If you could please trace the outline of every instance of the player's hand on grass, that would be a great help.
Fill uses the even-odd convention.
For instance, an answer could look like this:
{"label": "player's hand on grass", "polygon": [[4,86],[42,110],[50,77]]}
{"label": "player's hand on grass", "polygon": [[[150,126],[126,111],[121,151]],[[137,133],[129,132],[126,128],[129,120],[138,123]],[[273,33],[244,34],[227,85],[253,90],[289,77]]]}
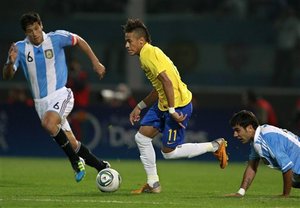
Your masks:
{"label": "player's hand on grass", "polygon": [[130,114],[129,117],[129,119],[132,125],[134,125],[134,123],[139,121],[140,120],[140,116],[141,110],[137,105]]}
{"label": "player's hand on grass", "polygon": [[187,115],[186,113],[185,115],[181,112],[177,113],[179,112],[175,112],[171,114],[172,118],[183,128],[185,129],[186,127],[181,123],[186,119]]}
{"label": "player's hand on grass", "polygon": [[288,198],[289,196],[289,194],[281,194],[276,197],[284,198]]}
{"label": "player's hand on grass", "polygon": [[104,76],[106,71],[106,70],[104,66],[98,61],[98,62],[93,64],[93,68],[94,70],[98,75],[101,80]]}
{"label": "player's hand on grass", "polygon": [[238,193],[229,193],[231,194],[226,194],[223,196],[228,197],[242,197],[244,196]]}

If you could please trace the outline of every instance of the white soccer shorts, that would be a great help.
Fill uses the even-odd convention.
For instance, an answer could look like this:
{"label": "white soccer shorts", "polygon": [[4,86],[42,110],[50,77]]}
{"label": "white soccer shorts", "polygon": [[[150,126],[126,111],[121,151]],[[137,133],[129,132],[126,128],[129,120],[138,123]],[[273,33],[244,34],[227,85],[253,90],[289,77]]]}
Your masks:
{"label": "white soccer shorts", "polygon": [[61,119],[61,128],[65,131],[71,131],[71,128],[67,120],[67,116],[69,115],[73,108],[74,104],[74,98],[72,90],[68,88],[64,87],[56,91],[41,99],[34,99],[35,104],[35,108],[37,112],[40,119],[42,119],[43,115],[48,111],[54,111],[58,113],[60,115]]}

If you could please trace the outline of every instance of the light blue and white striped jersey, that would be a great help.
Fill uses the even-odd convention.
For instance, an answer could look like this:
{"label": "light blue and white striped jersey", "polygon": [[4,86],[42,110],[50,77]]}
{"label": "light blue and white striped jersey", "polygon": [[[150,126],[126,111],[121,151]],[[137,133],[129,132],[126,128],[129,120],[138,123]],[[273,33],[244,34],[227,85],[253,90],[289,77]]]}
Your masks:
{"label": "light blue and white striped jersey", "polygon": [[249,157],[250,161],[261,157],[265,164],[267,164],[271,168],[275,168],[280,170],[284,173],[290,169],[295,173],[300,174],[300,138],[296,135],[284,129],[279,128],[271,125],[262,125],[257,128],[255,134],[254,140],[251,144],[251,151]]}
{"label": "light blue and white striped jersey", "polygon": [[22,41],[18,41],[16,45],[18,49],[18,53],[16,61],[14,65],[14,69],[17,70],[19,66],[22,68],[25,76],[30,85],[32,93],[34,99],[39,99],[45,97],[55,91],[65,86],[66,85],[68,72],[65,58],[64,47],[66,46],[75,45],[77,40],[75,35],[67,31],[61,30],[56,30],[58,31],[48,33],[46,34],[43,32],[44,41],[38,46],[31,44],[27,37]]}

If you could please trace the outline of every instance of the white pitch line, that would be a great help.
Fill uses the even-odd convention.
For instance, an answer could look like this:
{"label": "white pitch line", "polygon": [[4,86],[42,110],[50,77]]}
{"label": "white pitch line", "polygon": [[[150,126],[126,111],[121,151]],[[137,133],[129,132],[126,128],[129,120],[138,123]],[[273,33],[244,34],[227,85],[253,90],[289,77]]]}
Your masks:
{"label": "white pitch line", "polygon": [[[178,203],[174,203],[170,202],[166,203],[154,202],[148,202],[142,201],[144,202],[136,201],[128,201],[110,200],[91,200],[83,199],[81,200],[72,200],[72,202],[79,203],[106,203],[125,204],[144,204],[163,205],[179,205]],[[52,199],[48,198],[42,199],[22,198],[13,198],[9,199],[0,199],[0,201],[23,201],[42,202],[70,202],[70,200],[58,199]]]}

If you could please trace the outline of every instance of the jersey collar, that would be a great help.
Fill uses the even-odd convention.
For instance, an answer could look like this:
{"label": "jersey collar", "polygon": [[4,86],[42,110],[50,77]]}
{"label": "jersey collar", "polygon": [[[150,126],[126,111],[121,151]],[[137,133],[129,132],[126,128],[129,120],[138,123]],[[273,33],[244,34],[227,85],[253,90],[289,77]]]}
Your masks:
{"label": "jersey collar", "polygon": [[148,42],[147,43],[146,42],[140,51],[140,57],[141,55],[150,45]]}
{"label": "jersey collar", "polygon": [[253,140],[254,140],[255,143],[257,141],[259,136],[261,132],[261,128],[262,127],[258,126],[255,132],[255,135]]}

